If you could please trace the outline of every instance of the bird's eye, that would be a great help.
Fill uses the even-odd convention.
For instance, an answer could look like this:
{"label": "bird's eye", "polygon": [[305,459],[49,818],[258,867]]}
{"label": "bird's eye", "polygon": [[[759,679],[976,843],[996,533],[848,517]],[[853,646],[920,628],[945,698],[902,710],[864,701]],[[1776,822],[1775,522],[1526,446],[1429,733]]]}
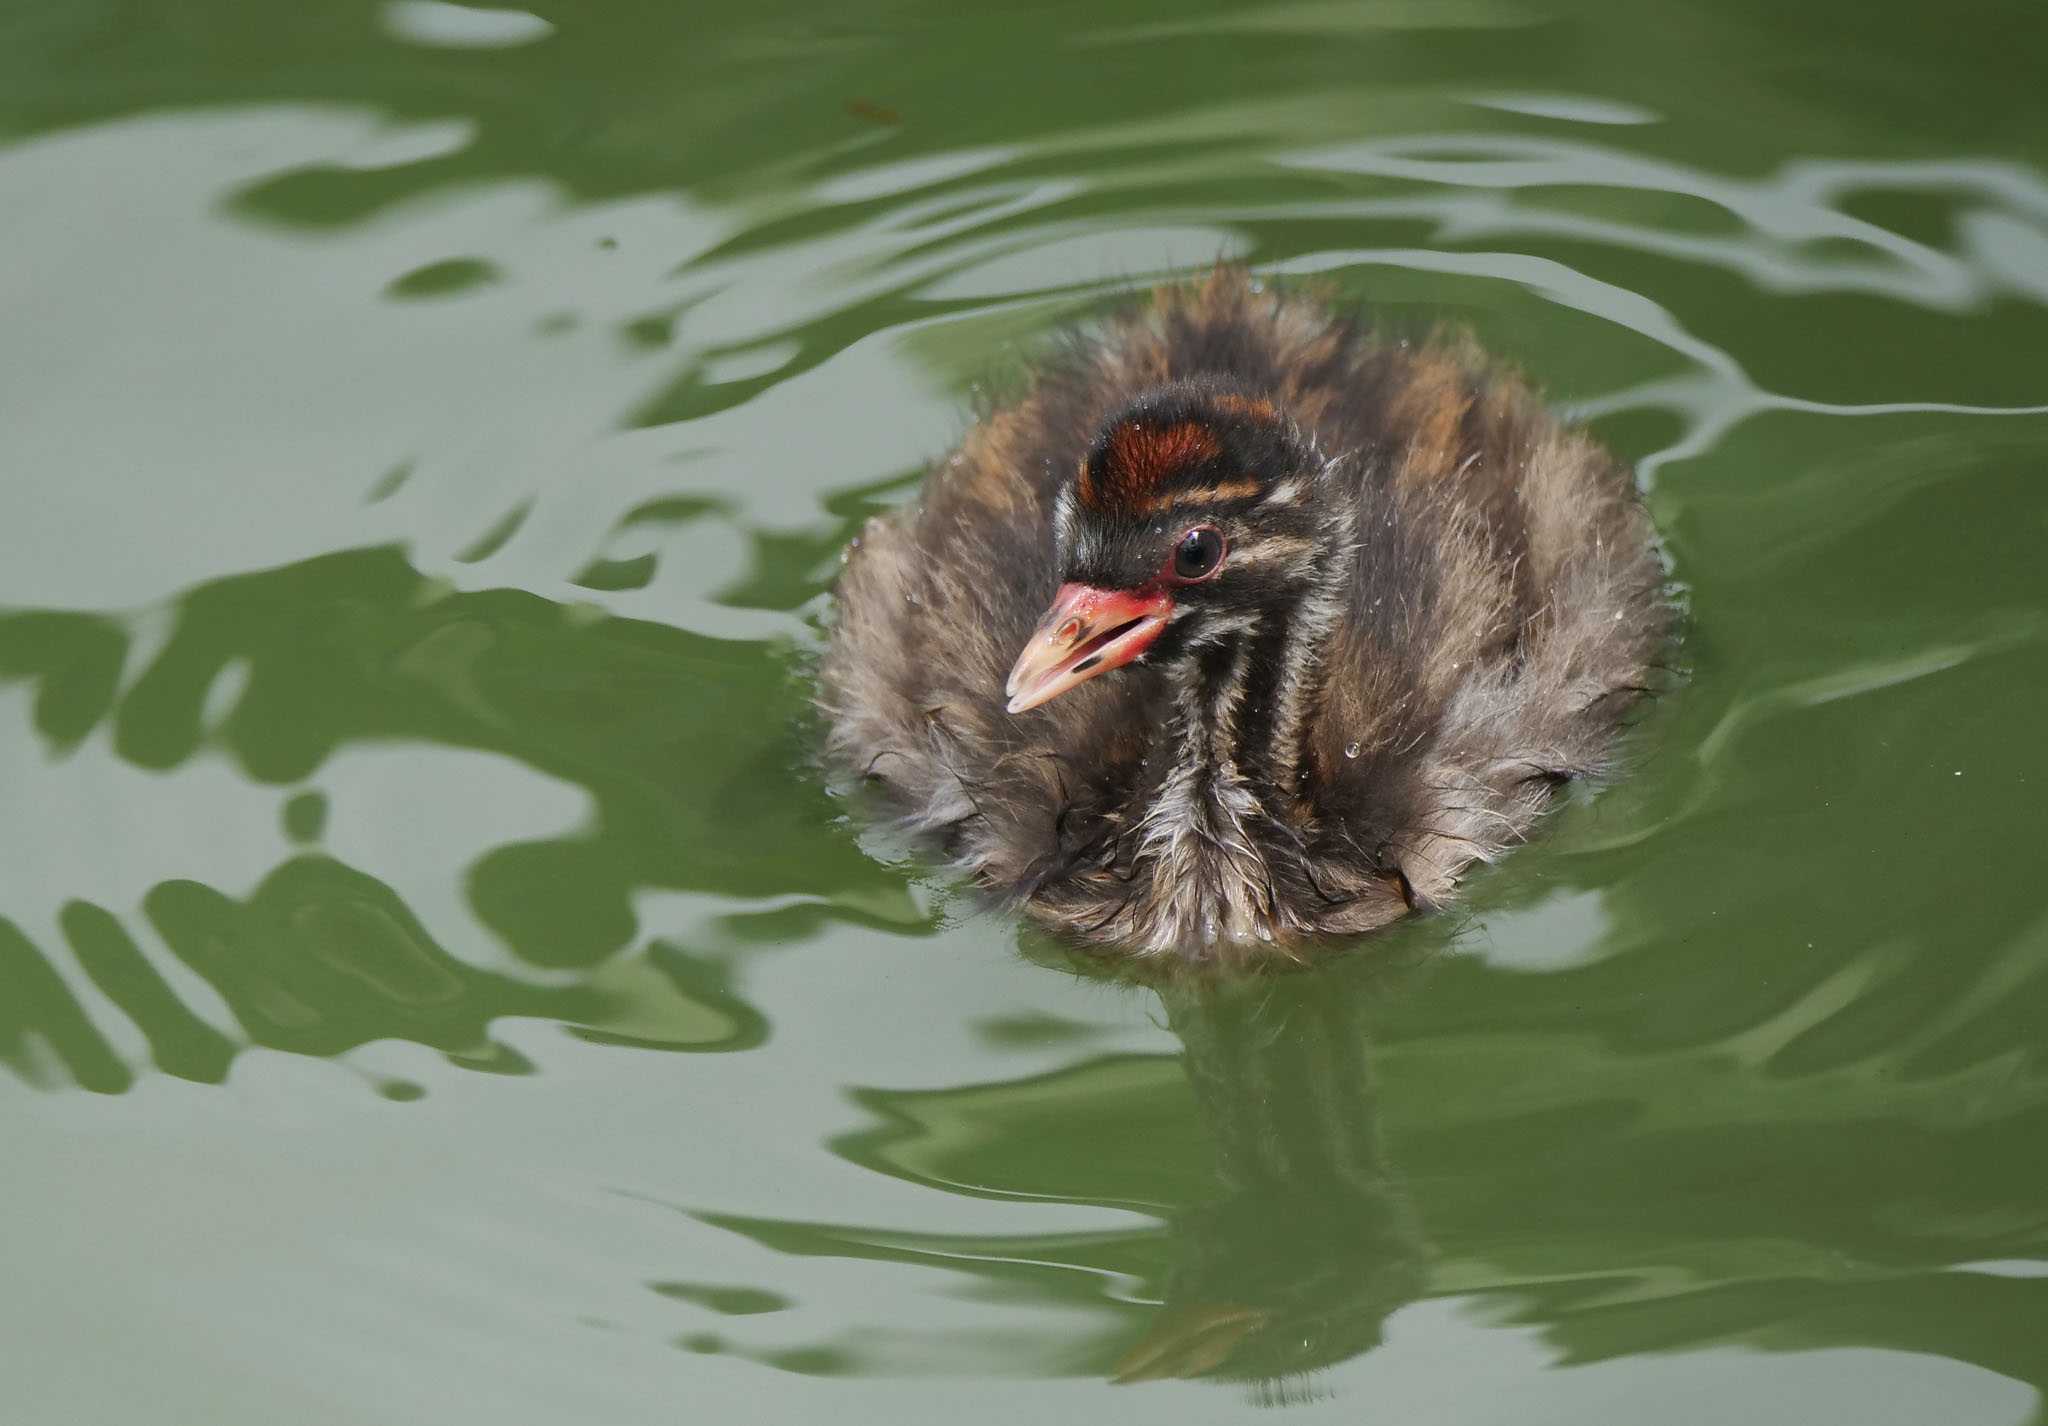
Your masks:
{"label": "bird's eye", "polygon": [[1221,533],[1214,526],[1201,526],[1188,530],[1178,541],[1171,560],[1170,571],[1175,581],[1196,582],[1207,578],[1219,568],[1225,552],[1225,542]]}

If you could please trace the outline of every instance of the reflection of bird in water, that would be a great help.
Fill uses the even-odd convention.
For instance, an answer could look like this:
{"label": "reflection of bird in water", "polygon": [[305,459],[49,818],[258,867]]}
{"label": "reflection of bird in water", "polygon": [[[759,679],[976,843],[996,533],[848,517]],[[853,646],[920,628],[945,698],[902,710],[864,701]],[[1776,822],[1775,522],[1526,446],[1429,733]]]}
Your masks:
{"label": "reflection of bird in water", "polygon": [[1021,401],[992,413],[932,475],[914,512],[868,523],[839,586],[840,620],[821,672],[835,759],[880,784],[907,829],[934,839],[985,887],[1062,931],[1148,953],[1219,959],[1372,928],[1449,898],[1460,871],[1521,841],[1557,784],[1598,771],[1624,708],[1644,685],[1669,622],[1650,528],[1626,473],[1585,438],[1559,428],[1520,382],[1463,348],[1376,343],[1349,323],[1224,270],[1052,361]]}
{"label": "reflection of bird in water", "polygon": [[1382,1155],[1362,1015],[1371,997],[1338,993],[1313,982],[1226,987],[1172,986],[1161,989],[1171,1024],[1185,1044],[1184,1066],[1216,1154],[1217,1195],[1175,1217],[1176,1257],[1160,1312],[1117,1365],[1118,1381],[1201,1376],[1280,1383],[1377,1347],[1386,1316],[1423,1292],[1427,1256],[1416,1215]]}

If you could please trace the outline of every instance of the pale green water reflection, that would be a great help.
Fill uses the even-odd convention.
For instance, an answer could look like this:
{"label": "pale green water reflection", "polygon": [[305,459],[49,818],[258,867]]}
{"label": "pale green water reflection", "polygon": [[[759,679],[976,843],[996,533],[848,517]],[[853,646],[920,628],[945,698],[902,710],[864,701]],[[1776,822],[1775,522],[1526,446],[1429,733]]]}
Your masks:
{"label": "pale green water reflection", "polygon": [[[644,7],[608,0],[529,13],[408,1],[147,11],[26,1],[0,14],[0,390],[0,1120],[10,1171],[0,1230],[0,1419],[45,1422],[1241,1421],[1258,1403],[1309,1421],[2014,1423],[2043,1420],[2048,1323],[2048,750],[2048,364],[2048,20],[2026,6],[1355,4]],[[1689,685],[1646,718],[1629,781],[1566,809],[1547,837],[1477,883],[1470,908],[1309,975],[1215,993],[1104,982],[864,846],[809,769],[805,669],[842,539],[894,500],[1050,328],[1222,254],[1377,307],[1395,327],[1466,322],[1639,463],[1690,605]]]}

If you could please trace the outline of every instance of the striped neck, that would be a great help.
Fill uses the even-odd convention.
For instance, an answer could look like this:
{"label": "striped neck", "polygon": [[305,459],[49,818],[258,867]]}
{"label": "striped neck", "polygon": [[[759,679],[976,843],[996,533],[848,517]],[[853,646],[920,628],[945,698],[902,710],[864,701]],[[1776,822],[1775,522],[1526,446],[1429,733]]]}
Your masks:
{"label": "striped neck", "polygon": [[1320,694],[1324,655],[1339,607],[1338,560],[1325,560],[1316,580],[1291,603],[1240,616],[1230,634],[1191,653],[1178,672],[1180,763],[1203,770],[1212,801],[1225,789],[1242,789],[1268,816],[1282,816],[1300,800],[1307,713]]}
{"label": "striped neck", "polygon": [[1281,883],[1292,874],[1273,855],[1276,826],[1298,827],[1302,798],[1303,738],[1320,693],[1324,654],[1334,627],[1350,542],[1344,539],[1317,540],[1291,586],[1272,589],[1264,600],[1209,612],[1189,646],[1165,666],[1175,705],[1173,721],[1162,737],[1168,765],[1146,800],[1139,822],[1139,857],[1155,864],[1157,945],[1175,947],[1268,939],[1292,926]]}

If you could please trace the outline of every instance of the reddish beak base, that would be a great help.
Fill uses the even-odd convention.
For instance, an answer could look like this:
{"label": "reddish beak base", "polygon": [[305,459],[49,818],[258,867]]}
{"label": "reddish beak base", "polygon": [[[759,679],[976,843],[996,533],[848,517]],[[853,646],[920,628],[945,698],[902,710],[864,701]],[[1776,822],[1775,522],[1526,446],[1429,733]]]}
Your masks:
{"label": "reddish beak base", "polygon": [[1111,590],[1071,582],[1062,586],[1049,610],[1028,639],[1005,684],[1011,715],[1034,708],[1090,679],[1138,659],[1165,628],[1174,605],[1171,596],[1157,586],[1130,590]]}

